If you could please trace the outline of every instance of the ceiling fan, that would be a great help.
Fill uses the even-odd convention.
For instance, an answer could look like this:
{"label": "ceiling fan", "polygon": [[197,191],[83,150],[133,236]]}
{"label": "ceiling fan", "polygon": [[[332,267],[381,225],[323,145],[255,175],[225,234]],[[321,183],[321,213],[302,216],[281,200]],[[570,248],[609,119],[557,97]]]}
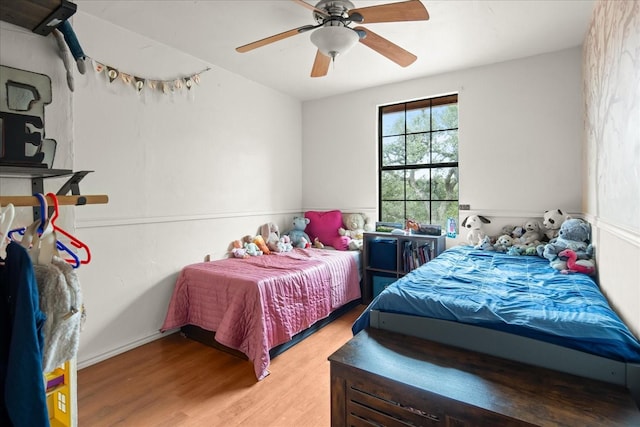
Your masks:
{"label": "ceiling fan", "polygon": [[360,8],[354,8],[353,2],[346,0],[321,0],[314,6],[302,0],[291,0],[312,11],[317,25],[306,25],[283,32],[236,48],[238,52],[242,53],[303,33],[314,30],[311,36],[311,40],[318,48],[311,72],[311,77],[321,77],[326,75],[331,61],[355,45],[358,41],[403,67],[410,65],[417,59],[415,55],[364,27],[360,26],[351,29],[351,23],[368,24],[390,22],[429,20],[429,14],[420,0],[412,0]]}

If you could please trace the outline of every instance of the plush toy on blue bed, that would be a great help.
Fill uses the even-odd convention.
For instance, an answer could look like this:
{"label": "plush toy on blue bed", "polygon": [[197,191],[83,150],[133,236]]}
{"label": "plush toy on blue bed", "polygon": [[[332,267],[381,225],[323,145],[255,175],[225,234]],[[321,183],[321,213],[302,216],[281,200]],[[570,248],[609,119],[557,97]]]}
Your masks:
{"label": "plush toy on blue bed", "polygon": [[301,217],[293,217],[293,229],[283,234],[289,236],[293,247],[303,248],[307,248],[311,247],[311,239],[305,231],[306,226],[308,225],[310,221],[309,218]]}
{"label": "plush toy on blue bed", "polygon": [[585,260],[593,258],[593,248],[589,241],[590,231],[589,224],[580,219],[567,219],[562,224],[559,230],[557,238],[546,244],[537,246],[537,254],[549,260],[552,268],[559,270],[567,270],[567,264],[566,259],[561,258],[559,254],[566,249],[572,250],[576,255],[578,260]]}
{"label": "plush toy on blue bed", "polygon": [[491,237],[487,235],[476,245],[475,244],[474,249],[481,250],[495,251],[495,249],[491,241]]}
{"label": "plush toy on blue bed", "polygon": [[484,237],[486,234],[483,230],[483,224],[488,224],[492,221],[481,215],[471,215],[464,219],[461,225],[468,229],[467,239],[469,244],[473,246],[477,245]]}
{"label": "plush toy on blue bed", "polygon": [[544,234],[547,241],[557,238],[559,230],[563,222],[570,218],[559,209],[554,210],[548,210],[544,212],[543,217],[543,224]]}
{"label": "plush toy on blue bed", "polygon": [[513,238],[508,234],[504,234],[500,236],[499,236],[496,241],[494,245],[494,249],[498,252],[505,253],[513,246]]}

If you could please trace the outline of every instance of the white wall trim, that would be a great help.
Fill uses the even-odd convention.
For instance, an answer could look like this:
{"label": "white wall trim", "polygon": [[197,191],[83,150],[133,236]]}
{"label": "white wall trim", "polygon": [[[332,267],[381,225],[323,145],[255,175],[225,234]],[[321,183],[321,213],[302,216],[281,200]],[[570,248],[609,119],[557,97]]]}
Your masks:
{"label": "white wall trim", "polygon": [[584,214],[585,219],[591,223],[593,228],[595,227],[627,242],[640,249],[640,232],[626,227],[611,223],[598,217],[588,214]]}
{"label": "white wall trim", "polygon": [[114,219],[98,219],[78,220],[76,223],[76,229],[81,229],[105,227],[130,226],[191,221],[201,221],[248,217],[301,214],[299,210],[285,210],[287,211],[269,212],[225,212],[210,214],[188,215],[183,215],[160,217],[137,217]]}
{"label": "white wall trim", "polygon": [[85,368],[121,354],[138,347],[177,332],[180,330],[178,328],[173,330],[169,330],[165,332],[158,332],[125,345],[113,349],[109,351],[89,358],[84,360],[78,360],[77,365],[78,369]]}
{"label": "white wall trim", "polygon": [[[459,210],[459,218],[464,218],[471,215],[480,215],[491,218],[542,218],[544,214],[544,211],[533,212],[521,211],[511,211],[483,210],[476,210],[473,209],[469,210]],[[569,212],[567,214],[575,218],[582,218],[584,215],[580,213],[575,213]]]}

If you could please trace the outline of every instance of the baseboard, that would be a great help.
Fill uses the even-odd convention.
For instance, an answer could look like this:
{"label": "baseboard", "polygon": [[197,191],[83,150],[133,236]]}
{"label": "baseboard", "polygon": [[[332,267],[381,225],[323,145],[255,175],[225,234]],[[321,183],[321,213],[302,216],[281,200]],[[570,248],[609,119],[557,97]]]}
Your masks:
{"label": "baseboard", "polygon": [[162,333],[158,332],[125,345],[111,350],[107,352],[82,360],[78,359],[77,364],[77,369],[82,369],[98,363],[133,349],[171,334],[179,331],[179,329],[174,329]]}

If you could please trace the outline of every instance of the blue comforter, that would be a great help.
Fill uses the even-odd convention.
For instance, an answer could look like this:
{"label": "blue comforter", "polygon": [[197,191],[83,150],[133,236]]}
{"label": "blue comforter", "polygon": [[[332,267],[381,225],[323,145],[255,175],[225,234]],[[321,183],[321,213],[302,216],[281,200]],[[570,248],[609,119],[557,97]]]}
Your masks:
{"label": "blue comforter", "polygon": [[369,326],[369,311],[373,309],[385,312],[399,313],[462,322],[518,334],[621,361],[640,363],[640,343],[612,309],[592,278],[583,274],[563,274],[551,268],[547,260],[534,256],[511,256],[490,251],[475,250],[470,246],[459,246],[447,250],[438,257],[403,277],[388,287],[376,297],[354,324],[352,329],[354,334]]}

